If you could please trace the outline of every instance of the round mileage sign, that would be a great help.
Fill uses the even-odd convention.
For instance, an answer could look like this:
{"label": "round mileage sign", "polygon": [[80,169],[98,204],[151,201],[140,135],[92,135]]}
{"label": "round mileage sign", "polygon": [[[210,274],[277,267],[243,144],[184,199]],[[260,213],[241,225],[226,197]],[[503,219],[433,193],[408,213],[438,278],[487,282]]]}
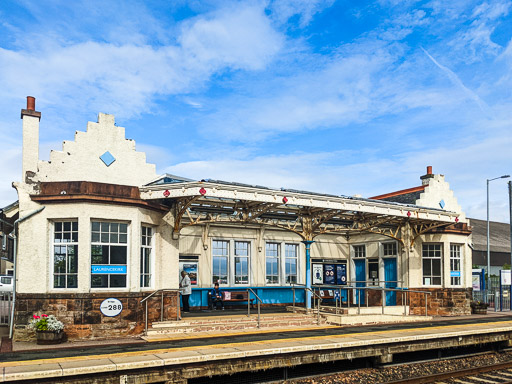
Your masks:
{"label": "round mileage sign", "polygon": [[123,308],[121,301],[115,298],[108,298],[103,301],[100,306],[100,311],[101,311],[103,315],[110,317],[114,317],[120,314]]}

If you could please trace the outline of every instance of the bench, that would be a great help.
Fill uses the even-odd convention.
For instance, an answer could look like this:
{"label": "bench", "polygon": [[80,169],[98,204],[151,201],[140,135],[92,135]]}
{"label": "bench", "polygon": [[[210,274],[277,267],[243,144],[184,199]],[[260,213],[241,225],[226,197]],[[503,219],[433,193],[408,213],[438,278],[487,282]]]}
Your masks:
{"label": "bench", "polygon": [[[329,289],[321,289],[319,290],[315,290],[315,293],[321,297],[323,301],[324,300],[334,300],[336,296],[335,295],[335,291],[339,291],[334,289],[327,290]],[[342,296],[340,296],[340,300],[342,301],[342,304],[347,304],[346,300],[347,299]]]}
{"label": "bench", "polygon": [[[254,298],[249,298],[249,293],[246,291],[222,291],[222,293],[223,303],[238,302],[250,302],[250,303],[253,308],[254,304]],[[211,292],[208,292],[208,299],[209,307],[212,308],[213,306],[211,295]]]}

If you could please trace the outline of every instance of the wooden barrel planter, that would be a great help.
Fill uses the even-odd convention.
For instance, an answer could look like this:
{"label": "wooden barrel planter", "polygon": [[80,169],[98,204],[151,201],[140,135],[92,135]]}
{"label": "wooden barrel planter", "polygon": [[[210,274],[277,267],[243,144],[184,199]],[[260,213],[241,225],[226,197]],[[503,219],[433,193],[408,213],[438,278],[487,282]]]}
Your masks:
{"label": "wooden barrel planter", "polygon": [[49,331],[36,331],[36,337],[38,346],[39,345],[43,345],[60,344],[63,340],[64,332],[60,331],[59,332]]}

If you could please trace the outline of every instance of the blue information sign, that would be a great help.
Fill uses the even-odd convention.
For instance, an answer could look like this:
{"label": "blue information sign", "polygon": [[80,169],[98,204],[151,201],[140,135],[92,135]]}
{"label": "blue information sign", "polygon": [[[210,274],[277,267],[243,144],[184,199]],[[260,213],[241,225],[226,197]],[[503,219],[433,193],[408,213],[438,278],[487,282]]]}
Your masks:
{"label": "blue information sign", "polygon": [[461,272],[459,271],[450,271],[450,276],[453,277],[461,277]]}
{"label": "blue information sign", "polygon": [[91,268],[91,273],[94,274],[126,274],[127,272],[127,266],[125,265],[92,265]]}
{"label": "blue information sign", "polygon": [[335,272],[335,266],[332,264],[324,264],[324,284],[329,285],[335,285],[336,281]]}
{"label": "blue information sign", "polygon": [[346,264],[337,264],[336,267],[336,284],[339,285],[346,285],[347,283],[347,277],[346,268]]}

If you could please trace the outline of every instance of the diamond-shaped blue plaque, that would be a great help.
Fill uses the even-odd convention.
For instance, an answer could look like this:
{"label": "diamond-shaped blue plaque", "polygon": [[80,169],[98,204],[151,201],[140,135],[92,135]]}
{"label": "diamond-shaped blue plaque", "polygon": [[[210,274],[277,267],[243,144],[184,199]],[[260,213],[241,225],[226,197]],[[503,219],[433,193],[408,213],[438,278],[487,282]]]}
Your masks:
{"label": "diamond-shaped blue plaque", "polygon": [[439,203],[439,204],[442,209],[444,209],[445,205],[444,199],[443,201],[442,199]]}
{"label": "diamond-shaped blue plaque", "polygon": [[100,158],[104,163],[107,167],[109,166],[116,160],[112,154],[108,151],[106,152],[100,156]]}

